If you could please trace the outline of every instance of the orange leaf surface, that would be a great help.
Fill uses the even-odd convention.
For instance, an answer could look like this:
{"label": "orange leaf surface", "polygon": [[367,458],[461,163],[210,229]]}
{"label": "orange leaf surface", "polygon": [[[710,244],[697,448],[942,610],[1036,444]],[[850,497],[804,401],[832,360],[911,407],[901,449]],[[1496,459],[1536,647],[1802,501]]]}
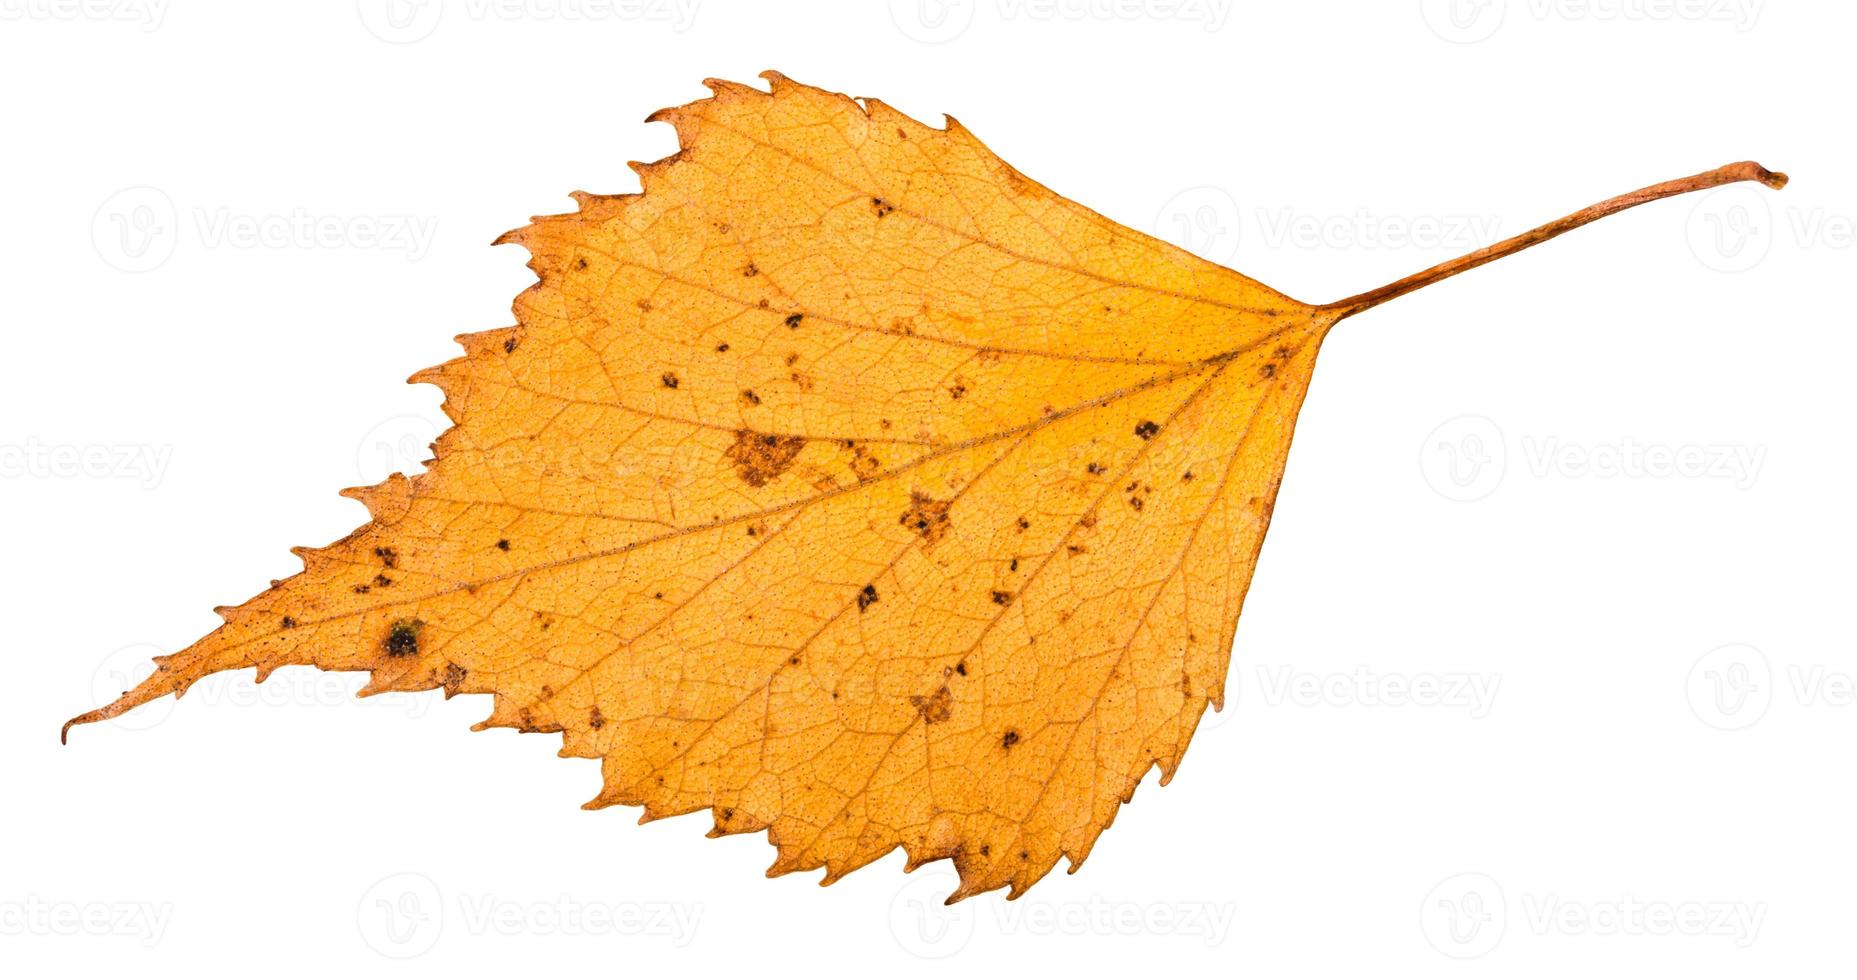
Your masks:
{"label": "orange leaf surface", "polygon": [[718,834],[766,830],[779,855],[769,873],[824,867],[827,882],[903,846],[912,864],[952,857],[962,879],[955,898],[1006,886],[1019,895],[1064,857],[1079,864],[1151,766],[1172,777],[1206,705],[1220,706],[1229,652],[1319,345],[1333,323],[1379,302],[1641,201],[1738,179],[1785,180],[1745,163],[1624,196],[1379,290],[1316,307],[1108,220],[1018,173],[954,121],[932,129],[874,100],[855,100],[767,74],[772,91],[712,81],[713,97],[653,115],[676,126],[682,149],[638,170],[642,195],[574,195],[580,207],[504,236],[528,249],[539,281],[516,299],[516,327],[460,337],[466,355],[413,377],[442,387],[451,419],[425,473],[345,492],[366,504],[372,521],[327,548],[299,549],[305,570],[223,614],[224,626],[160,664],[146,682],[72,724],[107,718],[220,671],[299,664],[372,673],[366,690],[493,694],[489,725],[562,734],[562,755],[602,760],[604,786],[588,806],[641,805],[648,819],[709,809]]}

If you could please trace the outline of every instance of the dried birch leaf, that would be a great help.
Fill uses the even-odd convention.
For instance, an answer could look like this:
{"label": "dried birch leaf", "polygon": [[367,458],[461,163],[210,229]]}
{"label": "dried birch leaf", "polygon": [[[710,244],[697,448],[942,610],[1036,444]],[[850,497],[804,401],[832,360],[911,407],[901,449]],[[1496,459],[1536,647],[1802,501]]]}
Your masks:
{"label": "dried birch leaf", "polygon": [[1630,194],[1348,301],[1314,307],[1104,218],[1017,172],[955,121],[931,129],[874,100],[854,100],[767,73],[772,92],[712,80],[713,97],[651,116],[675,125],[682,149],[638,170],[642,195],[574,195],[580,207],[504,236],[528,249],[540,281],[516,299],[516,327],[460,337],[467,355],[413,377],[442,387],[451,419],[426,473],[345,492],[367,505],[372,521],[329,547],[298,550],[306,569],[222,615],[226,622],[113,703],[70,724],[106,719],[218,671],[299,664],[372,674],[366,690],[493,694],[489,725],[562,734],[562,755],[602,760],[604,786],[589,806],[642,805],[647,819],[709,809],[717,834],[766,830],[779,853],[770,874],[824,867],[828,882],[903,846],[911,864],[952,857],[963,896],[1006,886],[1019,895],[1064,856],[1079,864],[1151,766],[1170,779],[1207,704],[1220,706],[1229,651],[1319,344],[1336,321],[1390,298],[1642,201],[1736,180],[1785,181],[1749,162]]}

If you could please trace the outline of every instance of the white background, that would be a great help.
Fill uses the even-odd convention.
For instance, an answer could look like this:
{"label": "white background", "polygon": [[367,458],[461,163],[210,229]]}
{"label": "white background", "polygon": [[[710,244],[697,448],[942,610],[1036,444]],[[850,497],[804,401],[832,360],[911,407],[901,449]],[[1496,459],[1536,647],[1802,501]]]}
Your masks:
{"label": "white background", "polygon": [[[1852,825],[1853,364],[1852,5],[1748,0],[1277,3],[987,0],[796,4],[654,0],[643,9],[570,0],[412,5],[0,0],[5,155],[0,430],[5,674],[0,679],[0,958],[15,975],[444,975],[847,969],[901,978],[964,970],[1137,976],[1186,967],[1252,976],[1819,975],[1848,964],[1857,852]],[[763,880],[772,851],[759,836],[706,841],[701,816],[634,827],[630,810],[579,811],[599,781],[593,763],[555,759],[555,737],[466,731],[489,707],[483,698],[352,701],[358,679],[284,670],[260,689],[241,673],[56,743],[57,726],[217,624],[211,611],[299,567],[285,548],[339,538],[364,516],[334,491],[416,466],[442,421],[437,390],[399,382],[454,353],[452,334],[507,325],[526,256],[488,242],[532,214],[567,210],[566,192],[634,190],[625,162],[672,152],[670,127],[639,122],[652,109],[700,98],[705,75],[746,80],[769,67],[936,121],[950,111],[1022,171],[1130,226],[1169,236],[1310,302],[1363,290],[1612,194],[1751,156],[1795,178],[1781,194],[1749,185],[1644,207],[1345,322],[1326,344],[1237,641],[1227,712],[1208,718],[1173,785],[1143,787],[1077,875],[1053,874],[1014,904],[994,893],[944,911],[945,865],[902,876],[898,854],[823,890],[810,874]]]}

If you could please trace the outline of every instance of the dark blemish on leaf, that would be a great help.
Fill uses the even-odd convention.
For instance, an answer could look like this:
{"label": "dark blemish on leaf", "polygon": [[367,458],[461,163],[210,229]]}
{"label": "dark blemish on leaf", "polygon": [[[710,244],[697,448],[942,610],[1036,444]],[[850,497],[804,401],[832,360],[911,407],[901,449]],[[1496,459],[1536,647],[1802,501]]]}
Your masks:
{"label": "dark blemish on leaf", "polygon": [[400,619],[392,623],[383,644],[384,651],[390,656],[406,656],[418,654],[418,637],[425,624],[419,619]]}
{"label": "dark blemish on leaf", "polygon": [[867,480],[875,476],[881,470],[881,463],[865,445],[851,444],[852,458],[849,465],[854,474],[860,482]]}
{"label": "dark blemish on leaf", "polygon": [[752,389],[743,389],[737,399],[744,407],[757,406],[761,404],[761,399]]}
{"label": "dark blemish on leaf", "polygon": [[866,584],[858,594],[856,600],[857,606],[860,612],[864,611],[871,605],[877,602],[879,598],[877,591],[872,584]]}
{"label": "dark blemish on leaf", "polygon": [[1094,528],[1098,519],[1094,509],[1082,515],[1078,520],[1078,524],[1085,529]]}
{"label": "dark blemish on leaf", "polygon": [[1004,734],[1001,741],[1002,748],[1009,750],[1020,741],[1021,737],[1017,731],[1009,728]]}
{"label": "dark blemish on leaf", "polygon": [[593,729],[598,730],[604,726],[606,720],[597,704],[590,709],[588,725]]}
{"label": "dark blemish on leaf", "polygon": [[1099,462],[1092,462],[1086,465],[1086,470],[1092,475],[1100,475],[1106,471],[1106,467]]}
{"label": "dark blemish on leaf", "polygon": [[1129,505],[1136,511],[1141,511],[1144,507],[1144,499],[1138,496],[1132,496],[1128,498]]}
{"label": "dark blemish on leaf", "polygon": [[907,132],[901,127],[897,127],[896,132],[899,138],[905,140],[909,139]]}
{"label": "dark blemish on leaf", "polygon": [[978,852],[984,857],[990,855],[990,844],[982,844]]}
{"label": "dark blemish on leaf", "polygon": [[1009,571],[1017,571],[1019,564],[1019,560],[1015,557],[1009,562]]}
{"label": "dark blemish on leaf", "polygon": [[509,539],[499,539],[495,544],[496,548],[506,552],[510,550],[511,545]]}
{"label": "dark blemish on leaf", "polygon": [[1013,597],[1012,593],[1005,591],[995,590],[991,592],[992,601],[996,604],[1003,606],[1007,605],[1011,602]]}
{"label": "dark blemish on leaf", "polygon": [[792,366],[796,364],[800,358],[799,352],[789,352],[785,359],[785,364],[788,366]]}
{"label": "dark blemish on leaf", "polygon": [[1022,532],[1030,528],[1030,522],[1025,517],[1021,516],[1017,521],[1017,527]]}
{"label": "dark blemish on leaf", "polygon": [[759,271],[756,265],[752,261],[744,267],[742,274],[745,277],[753,277],[758,275]]}
{"label": "dark blemish on leaf", "polygon": [[1265,379],[1269,379],[1273,377],[1276,372],[1276,363],[1266,363],[1260,367],[1259,372],[1260,376]]}
{"label": "dark blemish on leaf", "polygon": [[1279,345],[1273,352],[1273,357],[1280,360],[1284,360],[1289,358],[1293,352],[1287,345]]}
{"label": "dark blemish on leaf", "polygon": [[505,340],[503,347],[506,354],[513,353],[517,346],[517,342],[513,337]]}
{"label": "dark blemish on leaf", "polygon": [[1194,473],[1190,470],[1183,473],[1181,478],[1183,482],[1191,482],[1194,478]]}
{"label": "dark blemish on leaf", "polygon": [[871,197],[871,203],[878,219],[881,219],[896,209],[880,197]]}
{"label": "dark blemish on leaf", "polygon": [[661,600],[664,598],[664,594],[661,590],[654,593],[653,598],[657,600]]}
{"label": "dark blemish on leaf", "polygon": [[1073,556],[1085,553],[1087,550],[1086,546],[1075,544],[1071,544],[1066,546],[1068,551]]}
{"label": "dark blemish on leaf", "polygon": [[368,594],[371,590],[371,586],[368,584],[360,584],[352,587],[352,591],[357,594]]}
{"label": "dark blemish on leaf", "polygon": [[952,715],[952,695],[948,686],[942,685],[934,694],[927,696],[916,695],[910,697],[910,702],[916,709],[926,724],[931,725],[947,721]]}
{"label": "dark blemish on leaf", "polygon": [[641,298],[635,302],[635,306],[642,312],[650,312],[654,309],[653,305],[649,299]]}
{"label": "dark blemish on leaf", "polygon": [[1023,861],[1029,859],[1029,852],[1023,850],[1019,852],[1019,859]]}
{"label": "dark blemish on leaf", "polygon": [[455,663],[447,662],[445,674],[442,679],[442,685],[445,689],[447,698],[459,693],[461,686],[468,674],[467,669]]}
{"label": "dark blemish on leaf", "polygon": [[763,486],[786,471],[808,442],[804,437],[764,434],[743,428],[737,432],[735,443],[725,453],[725,457],[735,464],[738,477],[753,488]]}
{"label": "dark blemish on leaf", "polygon": [[677,375],[672,372],[665,372],[661,377],[661,381],[664,387],[671,389],[675,389],[679,387],[680,381]]}
{"label": "dark blemish on leaf", "polygon": [[911,491],[910,508],[902,514],[899,523],[912,528],[924,539],[925,544],[932,546],[944,536],[949,527],[949,510],[951,502],[932,499],[917,491]]}
{"label": "dark blemish on leaf", "polygon": [[719,344],[715,349],[717,353],[725,353],[730,349],[730,345],[725,342]]}
{"label": "dark blemish on leaf", "polygon": [[787,316],[784,321],[786,326],[791,329],[797,329],[801,324],[804,318],[804,314],[797,312]]}
{"label": "dark blemish on leaf", "polygon": [[948,388],[949,395],[954,400],[960,400],[968,390],[965,384],[957,383]]}
{"label": "dark blemish on leaf", "polygon": [[294,618],[289,616],[283,616],[281,622],[281,628],[286,629],[290,629],[295,628],[298,624]]}
{"label": "dark blemish on leaf", "polygon": [[887,430],[893,427],[890,420],[886,419],[880,419],[879,422],[880,428]]}
{"label": "dark blemish on leaf", "polygon": [[373,584],[382,587],[387,587],[393,585],[393,580],[384,574],[377,574]]}
{"label": "dark blemish on leaf", "polygon": [[393,568],[397,567],[397,553],[393,548],[382,546],[373,549],[374,555],[381,560],[382,565],[387,568]]}
{"label": "dark blemish on leaf", "polygon": [[795,666],[799,665],[801,662],[800,656],[796,655],[790,657],[788,663]]}
{"label": "dark blemish on leaf", "polygon": [[575,268],[578,270],[585,270],[588,265],[587,260],[583,257],[576,258]]}
{"label": "dark blemish on leaf", "polygon": [[1159,432],[1160,426],[1156,423],[1150,420],[1144,420],[1135,427],[1134,432],[1137,436],[1144,440],[1150,439]]}
{"label": "dark blemish on leaf", "polygon": [[961,661],[954,667],[954,671],[961,676],[966,676],[968,672],[965,661]]}

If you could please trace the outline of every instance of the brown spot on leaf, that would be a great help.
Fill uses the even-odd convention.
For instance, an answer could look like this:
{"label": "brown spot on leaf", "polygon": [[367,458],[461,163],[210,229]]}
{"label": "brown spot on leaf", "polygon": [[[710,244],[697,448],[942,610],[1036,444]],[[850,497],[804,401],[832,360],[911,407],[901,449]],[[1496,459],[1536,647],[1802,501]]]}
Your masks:
{"label": "brown spot on leaf", "polygon": [[737,431],[736,441],[724,454],[735,465],[737,473],[742,481],[753,487],[761,487],[785,472],[808,443],[804,437],[765,434],[746,429]]}
{"label": "brown spot on leaf", "polygon": [[595,730],[601,729],[604,725],[606,720],[599,707],[595,705],[590,710],[588,723],[590,727]]}
{"label": "brown spot on leaf", "polygon": [[505,538],[506,539],[500,539],[495,543],[495,547],[498,549],[506,552],[510,550],[511,544],[509,540]]}
{"label": "brown spot on leaf", "polygon": [[1021,736],[1016,730],[1008,729],[1004,734],[1001,741],[1002,748],[1006,749],[1010,749],[1021,740]]}
{"label": "brown spot on leaf", "polygon": [[383,642],[383,648],[388,655],[398,657],[418,654],[419,635],[425,624],[420,620],[412,618],[403,618],[393,622]]}
{"label": "brown spot on leaf", "polygon": [[910,702],[916,709],[926,724],[931,725],[947,721],[952,715],[952,695],[948,686],[944,685],[930,696],[915,695],[910,697]]}
{"label": "brown spot on leaf", "polygon": [[392,547],[381,546],[373,549],[373,553],[381,562],[384,568],[393,568],[397,567],[398,555]]}
{"label": "brown spot on leaf", "polygon": [[1151,420],[1144,420],[1135,427],[1134,432],[1137,436],[1144,440],[1150,439],[1159,432],[1160,426]]}
{"label": "brown spot on leaf", "polygon": [[785,325],[792,329],[797,329],[801,324],[804,318],[804,314],[797,312],[788,315],[785,319]]}
{"label": "brown spot on leaf", "polygon": [[672,389],[679,388],[680,380],[675,373],[667,371],[662,374],[661,378],[661,382],[665,388]]}
{"label": "brown spot on leaf", "polygon": [[871,204],[876,215],[880,219],[886,216],[896,209],[890,204],[880,197],[871,197]]}
{"label": "brown spot on leaf", "polygon": [[925,544],[932,546],[944,536],[949,527],[949,515],[950,501],[934,500],[916,491],[911,491],[910,508],[901,515],[899,523],[912,528],[924,539]]}
{"label": "brown spot on leaf", "polygon": [[871,605],[877,602],[879,598],[877,591],[873,584],[867,584],[859,592],[856,599],[857,607],[861,613]]}

